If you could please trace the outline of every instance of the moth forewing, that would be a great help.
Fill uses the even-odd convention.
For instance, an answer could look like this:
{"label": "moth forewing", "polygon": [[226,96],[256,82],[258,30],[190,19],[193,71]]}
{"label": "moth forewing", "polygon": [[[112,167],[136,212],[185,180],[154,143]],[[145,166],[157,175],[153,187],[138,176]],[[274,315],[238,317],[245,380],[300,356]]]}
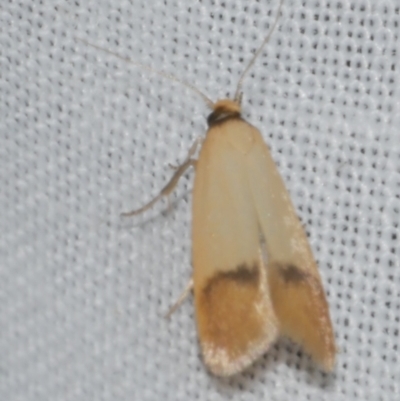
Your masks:
{"label": "moth forewing", "polygon": [[258,218],[247,175],[246,160],[247,152],[253,147],[252,128],[240,119],[234,119],[212,125],[208,132],[198,159],[193,194],[193,274],[197,324],[201,346],[205,362],[213,373],[225,376],[241,371],[267,350],[278,334],[278,323],[273,310],[267,280],[267,273],[260,251]]}
{"label": "moth forewing", "polygon": [[325,370],[331,370],[334,364],[336,351],[333,330],[328,307],[319,273],[306,234],[293,206],[286,188],[267,147],[258,131],[254,127],[256,142],[247,159],[247,165],[248,177],[262,233],[264,238],[268,256],[268,277],[273,307],[279,321],[281,333],[290,337],[301,344]]}

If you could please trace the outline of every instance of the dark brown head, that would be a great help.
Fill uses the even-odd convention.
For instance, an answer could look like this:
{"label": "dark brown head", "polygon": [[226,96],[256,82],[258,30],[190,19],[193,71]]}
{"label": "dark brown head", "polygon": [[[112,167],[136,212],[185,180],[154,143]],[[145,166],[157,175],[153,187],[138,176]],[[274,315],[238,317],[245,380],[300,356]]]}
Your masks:
{"label": "dark brown head", "polygon": [[241,108],[239,102],[234,100],[226,99],[217,101],[213,106],[213,112],[208,116],[207,120],[209,127],[211,127],[224,122],[230,119],[241,119]]}

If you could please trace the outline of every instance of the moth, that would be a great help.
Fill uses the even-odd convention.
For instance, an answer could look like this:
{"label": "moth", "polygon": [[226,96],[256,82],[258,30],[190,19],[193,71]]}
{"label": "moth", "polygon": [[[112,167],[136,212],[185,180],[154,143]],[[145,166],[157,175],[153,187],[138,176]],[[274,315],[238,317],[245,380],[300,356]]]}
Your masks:
{"label": "moth", "polygon": [[197,89],[173,76],[145,67],[149,70],[182,83],[202,96],[212,111],[207,120],[208,130],[197,160],[193,158],[196,146],[191,149],[185,162],[177,168],[172,178],[159,194],[143,207],[122,215],[131,216],[144,212],[160,199],[171,193],[181,177],[190,166],[195,168],[192,213],[192,251],[193,273],[192,279],[171,312],[178,306],[192,289],[194,293],[196,322],[204,361],[209,370],[216,375],[229,376],[242,371],[268,350],[281,334],[299,343],[323,369],[329,371],[333,369],[336,351],[334,335],[327,302],[319,273],[306,235],[281,177],[259,130],[243,119],[241,112],[241,88],[244,77],[268,41],[277,23],[282,5],[281,1],[275,21],[267,36],[255,54],[240,78],[234,98],[213,102]]}

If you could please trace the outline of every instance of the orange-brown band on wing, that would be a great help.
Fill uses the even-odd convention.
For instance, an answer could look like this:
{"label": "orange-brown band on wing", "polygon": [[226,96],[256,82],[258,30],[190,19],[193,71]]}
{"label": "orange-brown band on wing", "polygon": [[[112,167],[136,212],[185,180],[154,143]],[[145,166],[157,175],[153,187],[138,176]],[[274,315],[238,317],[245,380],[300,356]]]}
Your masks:
{"label": "orange-brown band on wing", "polygon": [[197,311],[198,326],[204,358],[211,371],[216,374],[227,376],[235,373],[241,370],[251,363],[257,356],[264,352],[276,335],[276,325],[268,325],[268,318],[271,314],[269,303],[265,300],[266,283],[265,266],[261,268],[256,262],[251,266],[241,265],[234,270],[216,273],[207,283],[197,298],[196,313]]}
{"label": "orange-brown band on wing", "polygon": [[328,306],[321,283],[319,278],[292,265],[286,265],[272,262],[268,268],[270,292],[275,313],[280,323],[281,332],[303,345],[306,351],[327,371],[331,371],[334,365],[336,350]]}

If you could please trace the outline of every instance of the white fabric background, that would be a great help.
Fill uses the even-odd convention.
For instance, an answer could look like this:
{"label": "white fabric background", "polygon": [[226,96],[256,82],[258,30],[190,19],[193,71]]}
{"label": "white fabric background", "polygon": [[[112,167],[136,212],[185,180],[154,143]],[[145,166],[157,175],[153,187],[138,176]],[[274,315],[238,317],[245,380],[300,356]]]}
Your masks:
{"label": "white fabric background", "polygon": [[6,1],[0,7],[0,400],[81,400],[397,400],[400,392],[399,330],[400,326],[400,213],[399,62],[400,4],[395,0],[286,0],[278,29],[244,83],[243,116],[260,129],[268,143],[306,228],[319,265],[331,310],[339,350],[336,369],[332,376],[321,373],[299,346],[283,339],[245,373],[230,379],[218,379],[208,374],[200,358],[191,296],[169,321],[162,318],[191,276],[190,207],[193,172],[185,176],[174,195],[172,212],[166,214],[167,202],[162,202],[145,215],[123,223],[118,213],[138,207],[158,192],[174,171],[168,165],[181,163],[194,139],[205,133],[208,110],[202,100],[185,88],[134,67],[114,57],[74,40],[75,35],[125,56],[172,73],[196,85],[213,99],[232,95],[239,75],[275,18],[279,1],[163,0]]}

